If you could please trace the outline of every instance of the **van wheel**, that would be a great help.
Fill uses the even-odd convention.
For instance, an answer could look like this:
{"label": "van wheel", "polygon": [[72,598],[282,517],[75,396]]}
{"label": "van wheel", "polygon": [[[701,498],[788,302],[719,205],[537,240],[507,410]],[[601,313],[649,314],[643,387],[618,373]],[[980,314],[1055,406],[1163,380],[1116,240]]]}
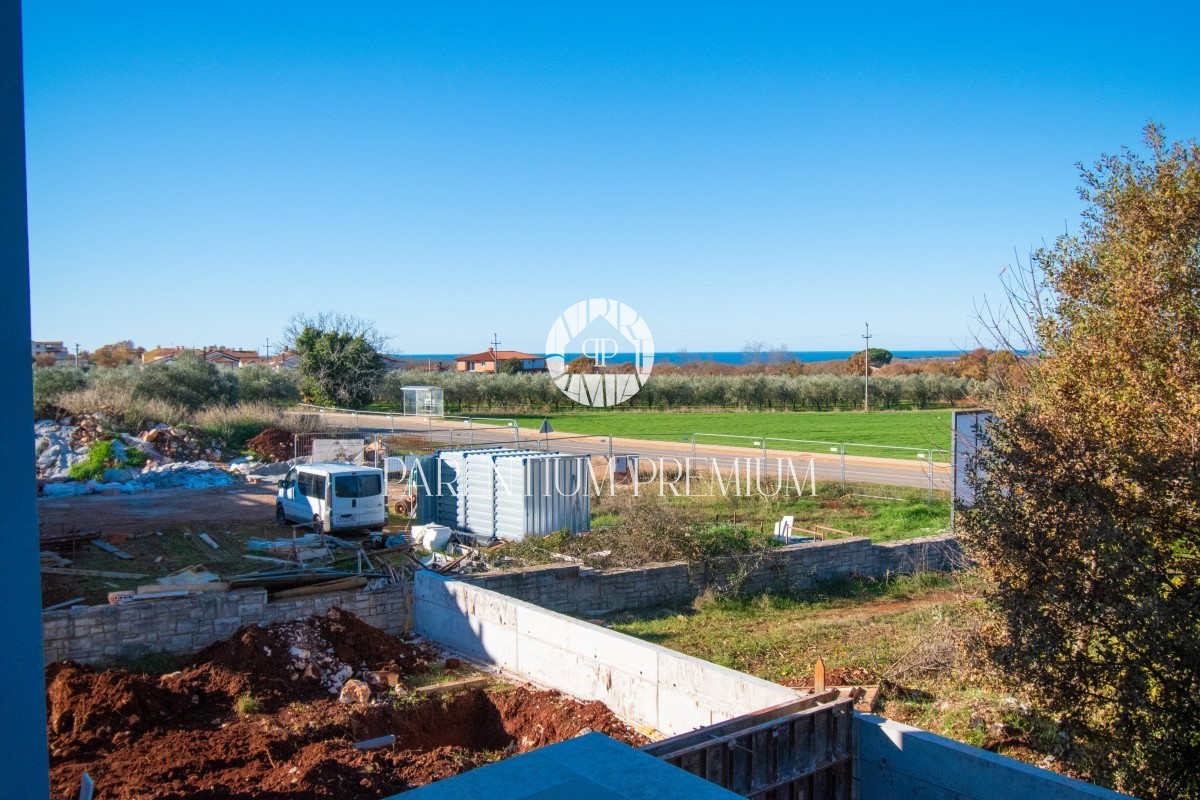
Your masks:
{"label": "van wheel", "polygon": [[275,510],[275,520],[277,525],[286,525],[288,521],[282,504],[277,504]]}

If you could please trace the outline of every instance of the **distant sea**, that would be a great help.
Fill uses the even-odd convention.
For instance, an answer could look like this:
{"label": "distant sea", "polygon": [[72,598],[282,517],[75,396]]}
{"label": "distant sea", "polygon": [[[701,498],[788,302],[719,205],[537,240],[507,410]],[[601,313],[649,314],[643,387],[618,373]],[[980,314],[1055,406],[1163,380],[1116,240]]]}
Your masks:
{"label": "distant sea", "polygon": [[[683,353],[677,352],[656,352],[654,362],[678,364],[699,361],[707,361],[735,365],[750,363],[751,357],[740,351],[688,351]],[[859,351],[788,351],[787,356],[803,363],[839,360],[844,360]],[[900,350],[891,352],[896,359],[947,358],[959,356],[962,351],[954,350]],[[460,354],[415,354],[395,353],[395,357],[406,360],[419,361],[450,362]],[[632,361],[632,354],[621,354],[610,360],[616,363]],[[568,360],[581,354],[573,353],[566,356]],[[761,357],[765,361],[772,354],[764,353]]]}

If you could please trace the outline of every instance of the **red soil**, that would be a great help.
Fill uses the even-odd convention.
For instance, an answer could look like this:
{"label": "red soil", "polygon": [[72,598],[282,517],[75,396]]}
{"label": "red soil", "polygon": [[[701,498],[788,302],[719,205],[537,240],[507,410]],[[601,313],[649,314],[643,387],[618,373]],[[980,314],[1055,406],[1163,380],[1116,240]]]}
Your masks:
{"label": "red soil", "polygon": [[[96,800],[241,800],[302,800],[316,799],[363,800],[395,794],[521,752],[594,730],[637,745],[645,741],[598,702],[583,703],[557,693],[523,688],[478,690],[432,698],[396,697],[377,686],[372,704],[351,706],[338,703],[329,683],[349,666],[356,677],[381,668],[405,675],[428,670],[433,654],[425,645],[404,642],[366,625],[352,615],[334,609],[328,616],[240,631],[234,637],[205,649],[185,670],[161,677],[61,663],[47,667],[53,798],[74,798],[84,770],[96,781]],[[233,706],[238,694],[249,693],[262,702],[263,712],[239,717]],[[395,746],[365,752],[354,748],[353,742],[393,734]],[[304,659],[293,654],[311,650]]]}

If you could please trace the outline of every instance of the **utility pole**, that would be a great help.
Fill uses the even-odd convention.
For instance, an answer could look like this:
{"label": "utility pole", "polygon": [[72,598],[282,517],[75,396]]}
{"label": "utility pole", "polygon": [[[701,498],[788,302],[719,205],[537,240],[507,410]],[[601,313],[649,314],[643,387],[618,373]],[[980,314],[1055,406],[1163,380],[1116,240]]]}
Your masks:
{"label": "utility pole", "polygon": [[78,370],[79,366],[79,359],[80,347],[79,343],[75,343],[75,366]]}
{"label": "utility pole", "polygon": [[869,342],[872,337],[869,332],[869,323],[865,323],[866,331],[863,337],[865,341],[864,354],[864,412],[869,412]]}
{"label": "utility pole", "polygon": [[267,337],[265,348],[265,357],[268,361],[270,358],[270,341]]}
{"label": "utility pole", "polygon": [[498,339],[498,334],[495,332],[493,332],[493,339],[490,344],[493,351],[497,350],[499,346],[500,342]]}

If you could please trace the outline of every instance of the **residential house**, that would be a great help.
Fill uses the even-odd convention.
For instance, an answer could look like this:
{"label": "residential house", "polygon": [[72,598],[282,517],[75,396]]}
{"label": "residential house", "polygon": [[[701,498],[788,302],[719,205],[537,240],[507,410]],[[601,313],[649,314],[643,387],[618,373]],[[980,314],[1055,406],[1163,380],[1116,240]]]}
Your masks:
{"label": "residential house", "polygon": [[41,356],[52,356],[56,362],[62,362],[70,358],[71,354],[62,341],[32,341],[32,356],[34,360]]}
{"label": "residential house", "polygon": [[546,370],[546,361],[545,357],[512,350],[497,350],[490,348],[486,351],[476,354],[460,356],[455,359],[457,371],[495,373],[502,362],[515,361],[520,362],[520,370],[526,372],[538,372]]}

